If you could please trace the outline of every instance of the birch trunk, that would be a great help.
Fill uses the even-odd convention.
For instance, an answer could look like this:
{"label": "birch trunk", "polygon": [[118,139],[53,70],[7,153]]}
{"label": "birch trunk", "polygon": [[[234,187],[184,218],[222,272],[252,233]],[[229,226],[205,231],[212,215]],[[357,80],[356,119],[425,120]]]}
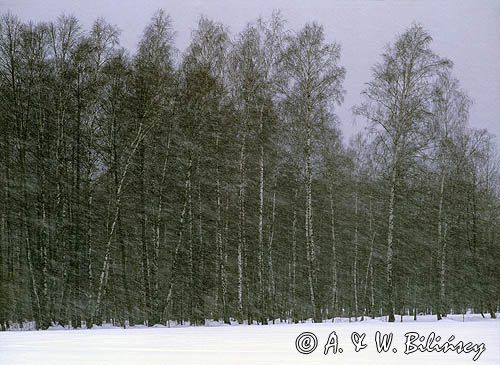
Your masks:
{"label": "birch trunk", "polygon": [[331,304],[332,312],[332,322],[336,314],[337,308],[338,293],[337,290],[338,283],[337,282],[337,261],[336,246],[335,223],[335,216],[333,196],[333,187],[330,187],[330,207],[331,223],[330,221],[331,229],[331,233],[332,255],[332,300]]}
{"label": "birch trunk", "polygon": [[272,210],[270,230],[269,238],[268,243],[268,253],[269,287],[268,289],[269,293],[269,303],[268,307],[274,324],[275,314],[275,295],[276,287],[274,275],[273,262],[273,244],[275,224],[276,208],[276,188],[277,178],[275,177],[274,189],[273,190]]}
{"label": "birch trunk", "polygon": [[365,278],[365,282],[363,295],[365,306],[368,301],[368,292],[367,294],[368,286],[368,281],[370,284],[369,311],[364,310],[370,314],[373,319],[374,317],[374,287],[373,268],[373,252],[375,236],[375,232],[373,230],[373,219],[372,202],[372,198],[370,195],[369,211],[370,209],[369,226],[369,232],[371,239],[370,248],[367,266]]}
{"label": "birch trunk", "polygon": [[356,190],[355,195],[355,221],[354,244],[354,251],[353,274],[353,278],[354,300],[354,311],[355,321],[357,321],[358,309],[358,281],[357,277],[358,267],[357,269],[358,261],[358,194]]}
{"label": "birch trunk", "polygon": [[244,257],[243,257],[246,244],[245,243],[245,192],[246,173],[245,172],[245,161],[246,157],[245,154],[246,132],[243,132],[240,154],[239,171],[240,176],[239,193],[239,226],[238,251],[237,263],[238,267],[238,319],[239,323],[243,323],[244,310],[243,306],[244,276]]}
{"label": "birch trunk", "polygon": [[294,323],[298,323],[297,313],[296,306],[296,275],[297,265],[296,244],[296,240],[297,218],[297,214],[296,205],[298,192],[296,188],[295,191],[293,204],[294,208],[293,209],[292,232],[292,262],[291,295],[291,316]]}
{"label": "birch trunk", "polygon": [[147,221],[146,206],[145,165],[145,147],[144,142],[141,141],[139,151],[140,177],[140,209],[141,231],[141,241],[142,263],[142,275],[144,299],[144,320],[146,325],[149,325],[151,311],[150,282],[149,253],[146,234],[146,227]]}
{"label": "birch trunk", "polygon": [[192,161],[191,152],[188,165],[187,192],[187,206],[188,212],[187,216],[188,224],[188,270],[189,288],[189,292],[187,295],[189,299],[188,306],[188,314],[190,321],[193,321],[196,325],[196,320],[193,315],[194,315],[194,303],[193,303],[195,294],[194,291],[193,263],[193,224],[192,201]]}
{"label": "birch trunk", "polygon": [[445,304],[445,290],[446,268],[446,227],[443,228],[443,209],[444,189],[445,175],[443,171],[440,181],[439,197],[438,214],[438,248],[441,254],[440,261],[440,279],[439,302],[439,306],[437,312],[437,319],[440,320],[446,315]]}
{"label": "birch trunk", "polygon": [[[198,201],[198,249],[197,251],[199,262],[196,269],[195,282],[196,303],[200,306],[198,313],[205,313],[203,306],[203,275],[205,271],[205,260],[204,258],[206,254],[205,251],[203,237],[203,216],[202,195],[201,193],[202,189],[201,185],[200,164],[200,156],[198,156],[197,161],[197,167],[196,167],[198,179],[197,195]],[[204,314],[202,316],[198,315],[199,319],[203,320],[206,318]]]}
{"label": "birch trunk", "polygon": [[388,213],[388,222],[387,245],[386,270],[387,278],[386,276],[388,291],[388,305],[387,309],[388,315],[388,322],[395,322],[394,311],[395,304],[394,301],[393,274],[393,267],[392,263],[393,257],[393,242],[394,220],[395,191],[396,179],[396,166],[393,167],[391,175],[390,188],[389,204]]}
{"label": "birch trunk", "polygon": [[[221,317],[226,321],[226,303],[225,290],[224,255],[222,235],[221,200],[221,195],[219,163],[217,159],[216,166],[216,201],[217,205],[216,216],[216,236],[217,258],[217,265],[216,269],[218,280],[217,290],[218,296],[220,303],[217,303],[220,308]],[[216,138],[216,147],[218,150],[218,135]]]}
{"label": "birch trunk", "polygon": [[226,271],[227,257],[227,248],[229,236],[229,194],[227,191],[226,194],[225,221],[224,234],[224,239],[222,243],[221,251],[221,280],[222,292],[223,320],[225,324],[230,324],[228,311],[227,300],[227,275]]}
{"label": "birch trunk", "polygon": [[[87,262],[87,279],[88,283],[87,288],[88,292],[87,297],[87,315],[86,320],[87,328],[92,328],[91,318],[91,314],[90,309],[93,303],[93,278],[92,255],[93,248],[92,243],[93,238],[91,214],[92,210],[92,193],[89,193],[88,201],[87,214],[87,236],[86,240],[87,252],[86,258]],[[89,174],[88,180],[90,185],[90,172]]]}
{"label": "birch trunk", "polygon": [[258,271],[259,293],[259,310],[262,324],[267,324],[267,315],[265,306],[264,291],[263,264],[264,247],[263,242],[263,225],[264,203],[264,148],[262,138],[263,121],[261,112],[259,131],[261,141],[260,144],[259,171],[259,210],[258,233]]}
{"label": "birch trunk", "polygon": [[311,304],[313,311],[313,318],[315,322],[321,322],[318,314],[315,289],[316,283],[316,265],[314,235],[313,230],[312,207],[312,131],[309,119],[306,123],[306,147],[305,151],[306,157],[305,175],[306,179],[305,185],[306,189],[306,210],[305,223],[308,269],[308,279]]}

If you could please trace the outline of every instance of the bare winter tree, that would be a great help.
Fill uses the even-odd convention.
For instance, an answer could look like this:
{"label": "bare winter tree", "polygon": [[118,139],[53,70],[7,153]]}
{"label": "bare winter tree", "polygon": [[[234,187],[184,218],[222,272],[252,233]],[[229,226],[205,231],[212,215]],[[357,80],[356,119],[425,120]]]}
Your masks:
{"label": "bare winter tree", "polygon": [[433,39],[420,25],[414,25],[396,39],[393,45],[388,46],[382,57],[382,61],[373,67],[373,80],[368,83],[367,87],[363,93],[365,100],[361,105],[354,109],[357,114],[365,117],[371,124],[376,142],[384,152],[389,182],[387,233],[387,254],[386,258],[387,288],[387,306],[386,310],[389,316],[389,321],[393,322],[395,305],[394,298],[393,270],[394,232],[396,197],[396,190],[400,181],[404,175],[406,167],[428,145],[430,114],[430,99],[433,83],[439,71],[451,66],[450,61],[441,58],[432,52],[430,45]]}
{"label": "bare winter tree", "polygon": [[465,126],[468,119],[468,112],[471,101],[459,88],[458,80],[454,79],[449,70],[445,70],[439,73],[433,94],[432,118],[435,124],[434,127],[435,157],[437,174],[439,182],[437,229],[437,248],[440,258],[439,281],[439,296],[437,314],[438,321],[447,313],[446,306],[446,270],[447,266],[446,257],[448,236],[453,220],[446,215],[445,197],[446,191],[444,186],[449,186],[448,179],[452,178],[453,170],[453,164],[449,163],[455,160],[453,154],[455,151],[457,139],[465,133]]}
{"label": "bare winter tree", "polygon": [[297,34],[289,38],[287,47],[283,55],[282,61],[286,76],[284,92],[291,120],[294,125],[303,150],[304,163],[302,172],[304,181],[305,195],[305,234],[307,251],[309,291],[314,321],[320,321],[321,317],[318,299],[317,284],[317,264],[316,260],[317,250],[314,237],[312,185],[313,185],[313,155],[318,132],[322,124],[329,123],[333,104],[342,102],[343,94],[342,84],[345,74],[345,69],[339,65],[340,55],[340,47],[337,43],[329,44],[325,43],[324,38],[323,28],[315,23],[307,25]]}
{"label": "bare winter tree", "polygon": [[[259,198],[258,213],[258,242],[257,247],[258,265],[257,269],[258,281],[258,304],[261,323],[267,323],[268,307],[274,305],[270,303],[266,304],[265,296],[266,286],[265,282],[264,241],[264,230],[265,162],[270,163],[267,151],[271,150],[270,137],[276,119],[273,115],[272,104],[276,99],[277,85],[281,73],[279,62],[284,35],[283,30],[283,22],[278,14],[274,14],[268,23],[261,18],[256,24],[249,24],[233,47],[231,73],[235,97],[239,101],[236,104],[241,114],[242,152],[241,158],[246,159],[248,139],[255,140],[258,145],[258,169],[259,183],[258,194]],[[271,296],[274,286],[272,268],[272,254],[271,250],[268,254],[269,263],[268,296]],[[242,171],[242,178],[245,178],[246,173]],[[243,159],[241,167],[245,166]],[[239,193],[244,196],[244,192]]]}

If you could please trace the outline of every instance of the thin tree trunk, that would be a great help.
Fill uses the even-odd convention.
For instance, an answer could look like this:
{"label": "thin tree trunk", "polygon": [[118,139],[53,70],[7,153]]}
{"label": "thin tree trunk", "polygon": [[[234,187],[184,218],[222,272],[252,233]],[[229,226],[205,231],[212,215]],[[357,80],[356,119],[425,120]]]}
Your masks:
{"label": "thin tree trunk", "polygon": [[337,261],[336,246],[335,223],[335,216],[333,194],[333,188],[334,187],[330,186],[330,215],[331,220],[330,224],[331,228],[332,260],[332,300],[331,304],[332,312],[332,322],[336,314],[337,308],[338,293],[337,290],[338,283],[337,282]]}
{"label": "thin tree trunk", "polygon": [[227,257],[227,250],[229,235],[229,192],[226,192],[225,222],[224,233],[224,240],[222,244],[221,251],[221,269],[220,267],[221,275],[222,297],[222,306],[223,320],[225,324],[230,324],[228,311],[227,298],[227,275],[226,271]]}
{"label": "thin tree trunk", "polygon": [[297,211],[296,207],[298,191],[295,189],[293,205],[292,233],[292,264],[291,297],[292,297],[291,304],[291,316],[294,323],[298,323],[296,304],[296,277],[297,265],[296,240],[297,218]]}
{"label": "thin tree trunk", "polygon": [[5,198],[4,202],[4,213],[5,211],[4,225],[5,229],[4,230],[5,243],[7,247],[7,278],[8,276],[12,281],[14,276],[14,271],[13,260],[14,252],[11,237],[11,186],[10,165],[11,161],[10,152],[10,141],[8,137],[9,134],[8,121],[5,121],[6,127],[3,134],[4,136],[4,159],[5,175],[4,194]]}
{"label": "thin tree trunk", "polygon": [[198,156],[197,161],[197,167],[198,185],[197,189],[198,207],[198,243],[197,258],[199,259],[199,263],[196,266],[195,285],[196,301],[199,311],[197,311],[203,315],[198,315],[200,320],[204,321],[206,317],[205,314],[205,310],[203,298],[204,296],[204,285],[203,287],[204,279],[205,256],[206,254],[204,245],[203,234],[203,216],[202,193],[200,166],[200,156]]}
{"label": "thin tree trunk", "polygon": [[[219,301],[221,317],[226,321],[226,313],[225,280],[224,255],[222,235],[221,200],[221,191],[219,164],[217,159],[216,166],[216,201],[217,205],[216,216],[216,236],[217,258],[217,265],[216,270],[218,278],[218,291]],[[216,147],[218,151],[219,142],[218,144],[219,137],[217,135],[216,140]]]}
{"label": "thin tree trunk", "polygon": [[73,327],[77,328],[81,327],[81,323],[83,319],[83,314],[81,309],[79,303],[83,302],[82,295],[83,290],[81,280],[82,275],[81,264],[84,257],[81,253],[82,240],[81,233],[81,217],[83,214],[81,200],[81,188],[82,140],[81,136],[82,132],[82,90],[81,79],[82,75],[78,72],[77,77],[76,98],[77,104],[76,127],[76,144],[74,154],[72,160],[73,161],[74,181],[71,212],[71,218],[73,233],[73,251],[71,257],[73,262],[72,267],[72,323]]}
{"label": "thin tree trunk", "polygon": [[386,260],[387,278],[386,276],[388,291],[388,296],[389,296],[387,308],[388,316],[388,322],[395,322],[394,311],[395,304],[394,301],[393,274],[393,267],[392,263],[393,257],[393,242],[394,220],[395,191],[396,179],[396,166],[393,166],[391,175],[390,188],[388,222],[387,245],[387,255]]}
{"label": "thin tree trunk", "polygon": [[87,211],[87,239],[86,237],[87,245],[87,253],[86,257],[87,263],[87,279],[88,283],[87,288],[88,292],[87,297],[87,312],[86,323],[88,329],[92,327],[91,309],[93,304],[93,278],[92,255],[92,250],[93,252],[92,243],[93,238],[92,231],[92,221],[91,217],[92,205],[92,195],[93,194],[89,193]]}
{"label": "thin tree trunk", "polygon": [[273,244],[275,224],[276,208],[276,191],[277,177],[275,177],[273,192],[272,209],[270,229],[268,244],[268,254],[269,286],[268,290],[269,294],[269,304],[268,306],[273,323],[275,318],[275,297],[276,287],[274,275],[273,262]]}
{"label": "thin tree trunk", "polygon": [[151,303],[150,276],[149,259],[149,254],[146,233],[147,216],[146,211],[146,205],[145,162],[145,143],[142,141],[139,148],[140,180],[140,210],[141,232],[141,249],[143,289],[144,297],[144,320],[147,325],[150,325]]}
{"label": "thin tree trunk", "polygon": [[263,275],[264,267],[263,257],[264,253],[263,236],[264,199],[264,150],[262,130],[263,130],[263,126],[262,109],[261,114],[259,130],[260,142],[259,171],[259,210],[258,233],[258,266],[259,300],[258,300],[261,319],[261,324],[267,324],[267,314],[264,296],[264,279]]}
{"label": "thin tree trunk", "polygon": [[197,321],[194,317],[194,299],[195,295],[194,290],[193,263],[193,222],[192,183],[192,162],[191,151],[190,154],[188,166],[187,191],[187,209],[188,243],[188,269],[189,291],[187,295],[189,299],[188,304],[188,318],[197,325]]}
{"label": "thin tree trunk", "polygon": [[312,133],[310,121],[306,121],[306,147],[305,151],[306,157],[305,175],[306,205],[305,224],[307,253],[308,269],[308,277],[310,297],[313,314],[313,319],[316,323],[320,321],[317,305],[315,289],[316,283],[316,257],[313,226],[312,209]]}
{"label": "thin tree trunk", "polygon": [[[373,266],[373,251],[376,234],[373,229],[373,218],[372,201],[372,197],[370,196],[370,204],[369,208],[370,212],[369,223],[369,233],[371,237],[370,247],[365,278],[365,282],[363,294],[364,302],[365,303],[369,302],[369,310],[366,312],[374,319],[374,289]],[[368,281],[370,284],[370,296],[368,301]]]}
{"label": "thin tree trunk", "polygon": [[446,268],[446,227],[443,228],[443,209],[444,189],[445,175],[443,171],[442,173],[440,184],[439,195],[438,218],[438,248],[441,252],[440,263],[440,279],[439,302],[439,306],[437,312],[437,319],[441,321],[442,316],[446,315],[445,304],[445,290]]}
{"label": "thin tree trunk", "polygon": [[357,321],[358,309],[358,283],[357,274],[358,268],[357,270],[358,262],[358,194],[356,190],[355,195],[355,221],[354,244],[354,251],[353,274],[353,283],[354,305],[354,313],[355,321]]}
{"label": "thin tree trunk", "polygon": [[246,132],[243,132],[240,154],[239,171],[240,176],[239,191],[239,232],[237,261],[238,269],[238,320],[241,324],[243,322],[244,314],[243,291],[244,293],[244,257],[243,257],[246,245],[245,220],[245,190],[246,178],[245,163],[246,157],[245,152]]}

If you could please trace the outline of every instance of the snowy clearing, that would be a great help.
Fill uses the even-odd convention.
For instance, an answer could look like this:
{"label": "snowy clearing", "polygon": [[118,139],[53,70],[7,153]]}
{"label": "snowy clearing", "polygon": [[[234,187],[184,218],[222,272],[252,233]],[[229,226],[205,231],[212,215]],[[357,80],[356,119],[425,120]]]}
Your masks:
{"label": "snowy clearing", "polygon": [[[48,364],[52,365],[63,364],[176,364],[292,364],[467,364],[500,364],[500,320],[483,319],[479,316],[466,317],[464,323],[461,316],[451,316],[437,323],[429,316],[419,317],[417,322],[405,317],[403,323],[398,322],[390,324],[378,319],[360,322],[348,322],[313,324],[281,324],[265,326],[251,325],[203,327],[147,328],[44,331],[13,331],[0,333],[0,364]],[[440,344],[455,336],[451,343],[456,344],[461,341],[479,345],[484,342],[485,351],[481,353],[477,361],[473,361],[474,352],[458,354],[451,350],[446,353],[438,352],[417,352],[405,354],[405,333],[416,332],[427,338],[432,332],[441,337]],[[318,340],[317,349],[311,354],[305,355],[298,352],[295,346],[295,340],[302,332],[313,332]],[[384,334],[393,333],[393,343],[388,352],[377,353],[374,334],[378,331]],[[338,352],[324,355],[325,346],[332,330],[338,335]],[[364,341],[367,347],[356,353],[350,336],[355,331],[361,336],[366,333]]]}

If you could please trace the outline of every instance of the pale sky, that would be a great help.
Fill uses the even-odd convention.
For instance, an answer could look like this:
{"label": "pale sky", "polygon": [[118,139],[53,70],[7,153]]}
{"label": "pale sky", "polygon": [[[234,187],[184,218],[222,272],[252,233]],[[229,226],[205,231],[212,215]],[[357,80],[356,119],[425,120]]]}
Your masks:
{"label": "pale sky", "polygon": [[371,68],[379,59],[384,47],[414,22],[422,24],[430,33],[434,40],[432,47],[436,53],[454,61],[454,74],[460,81],[462,87],[474,101],[470,115],[470,125],[479,128],[486,128],[496,136],[497,147],[500,140],[500,0],[399,1],[311,0],[256,0],[238,1],[206,0],[149,0],[135,1],[129,0],[115,1],[93,0],[0,0],[0,13],[11,11],[23,20],[46,21],[54,20],[63,13],[75,15],[87,29],[97,17],[103,17],[110,23],[121,28],[121,45],[134,51],[143,30],[152,15],[158,8],[162,8],[171,16],[176,34],[176,47],[183,52],[189,43],[191,31],[195,29],[200,14],[222,22],[228,27],[233,35],[240,31],[246,23],[261,16],[268,17],[274,9],[279,9],[291,29],[298,30],[307,22],[316,21],[324,26],[327,40],[339,42],[342,47],[341,62],[347,72],[344,87],[347,92],[343,105],[337,109],[344,135],[349,136],[364,127],[364,120],[355,121],[351,111],[352,106],[360,102],[360,93],[371,76]]}

